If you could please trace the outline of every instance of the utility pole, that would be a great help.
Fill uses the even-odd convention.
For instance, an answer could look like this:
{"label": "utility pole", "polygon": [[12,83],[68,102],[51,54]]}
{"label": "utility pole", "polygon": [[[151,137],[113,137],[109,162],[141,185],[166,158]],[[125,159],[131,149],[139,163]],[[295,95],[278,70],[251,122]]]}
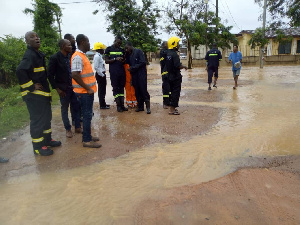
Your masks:
{"label": "utility pole", "polygon": [[[265,34],[266,20],[266,12],[267,4],[267,0],[264,0],[263,13],[263,38],[265,38]],[[264,64],[263,58],[264,54],[263,55],[264,50],[264,46],[261,46],[260,49],[260,68],[263,68]]]}
{"label": "utility pole", "polygon": [[[206,8],[205,16],[205,20],[206,26],[208,26],[208,20],[207,16],[208,6],[208,0],[205,0]],[[207,39],[207,28],[206,29],[205,36],[205,41],[206,51],[205,54],[208,50]]]}
{"label": "utility pole", "polygon": [[216,36],[215,43],[218,43],[218,22],[219,24],[218,17],[218,0],[216,0],[216,16],[217,20],[216,29]]}
{"label": "utility pole", "polygon": [[216,0],[216,18],[218,18],[218,0]]}

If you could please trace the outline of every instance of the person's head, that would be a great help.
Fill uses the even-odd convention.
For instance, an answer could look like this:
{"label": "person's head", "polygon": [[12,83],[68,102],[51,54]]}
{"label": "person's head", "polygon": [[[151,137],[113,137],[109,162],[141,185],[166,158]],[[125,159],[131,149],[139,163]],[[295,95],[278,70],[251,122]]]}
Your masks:
{"label": "person's head", "polygon": [[172,49],[177,50],[181,47],[180,46],[179,44],[180,38],[173,36],[175,37],[171,37],[168,41],[168,49]]}
{"label": "person's head", "polygon": [[65,54],[72,53],[72,46],[70,41],[66,39],[61,39],[58,44],[60,49],[63,54]]}
{"label": "person's head", "polygon": [[85,53],[90,50],[90,45],[88,37],[83,34],[78,34],[76,38],[76,42],[79,50],[80,50]]}
{"label": "person's head", "polygon": [[40,47],[40,39],[38,35],[34,31],[30,31],[25,34],[25,40],[27,45],[35,49],[36,50],[38,50]]}
{"label": "person's head", "polygon": [[64,39],[65,39],[69,40],[72,46],[76,45],[75,44],[75,39],[73,35],[68,33],[64,35]]}
{"label": "person's head", "polygon": [[237,53],[236,52],[238,51],[238,47],[239,46],[235,45],[233,47],[233,52]]}
{"label": "person's head", "polygon": [[212,48],[217,48],[217,44],[215,43],[213,43],[212,46]]}
{"label": "person's head", "polygon": [[161,48],[164,49],[168,49],[168,42],[167,41],[163,41],[161,45]]}
{"label": "person's head", "polygon": [[94,44],[94,48],[91,50],[94,50],[102,55],[104,54],[104,49],[105,51],[106,47],[103,43],[99,42],[97,42]]}
{"label": "person's head", "polygon": [[132,43],[129,41],[128,40],[125,44],[125,50],[127,54],[131,54],[134,48],[133,47]]}
{"label": "person's head", "polygon": [[114,45],[116,48],[120,48],[122,44],[122,40],[123,40],[121,36],[117,35],[119,36],[116,36],[114,41]]}

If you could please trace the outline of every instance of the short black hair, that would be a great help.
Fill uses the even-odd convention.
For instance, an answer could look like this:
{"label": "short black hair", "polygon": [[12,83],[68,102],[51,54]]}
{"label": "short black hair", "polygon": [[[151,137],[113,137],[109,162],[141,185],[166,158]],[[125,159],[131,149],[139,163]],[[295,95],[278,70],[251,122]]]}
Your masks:
{"label": "short black hair", "polygon": [[79,34],[76,36],[76,40],[77,46],[79,46],[81,42],[86,40],[88,38],[83,34]]}
{"label": "short black hair", "polygon": [[213,47],[217,47],[217,43],[213,43],[212,46]]}
{"label": "short black hair", "polygon": [[232,46],[238,48],[238,45],[234,45]]}
{"label": "short black hair", "polygon": [[61,39],[60,41],[59,39],[58,45],[60,49],[61,51],[66,43],[66,39]]}
{"label": "short black hair", "polygon": [[123,41],[123,39],[121,35],[117,35],[115,38],[115,40],[118,39],[122,41]]}
{"label": "short black hair", "polygon": [[130,41],[126,41],[125,45],[133,47],[131,46],[133,46],[131,42]]}
{"label": "short black hair", "polygon": [[72,38],[70,37],[74,35],[68,33],[64,35],[64,39],[66,39],[70,40]]}

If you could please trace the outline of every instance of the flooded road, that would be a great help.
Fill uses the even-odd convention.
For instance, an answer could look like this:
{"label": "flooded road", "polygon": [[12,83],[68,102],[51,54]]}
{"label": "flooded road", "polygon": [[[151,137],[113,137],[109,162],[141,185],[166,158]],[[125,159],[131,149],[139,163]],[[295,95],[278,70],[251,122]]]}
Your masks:
{"label": "flooded road", "polygon": [[[187,185],[195,185],[222,177],[234,171],[242,160],[252,157],[266,157],[286,155],[300,155],[300,66],[282,66],[280,67],[266,67],[262,70],[251,67],[243,67],[240,78],[240,85],[237,90],[232,90],[233,82],[230,68],[221,68],[219,73],[218,88],[208,92],[206,81],[206,73],[201,67],[183,73],[184,77],[180,106],[181,118],[187,116],[190,109],[195,119],[199,124],[198,111],[202,107],[209,107],[215,109],[214,113],[220,116],[219,120],[211,123],[212,127],[207,131],[190,136],[178,142],[165,143],[157,142],[155,138],[145,146],[141,146],[134,151],[84,166],[53,172],[35,172],[20,176],[11,176],[0,183],[0,224],[139,224],[136,212],[139,203],[148,199],[158,199],[170,195],[169,190]],[[152,105],[159,105],[160,109],[155,110],[152,116],[166,112],[161,109],[161,84],[160,77],[149,80],[149,91],[152,97]],[[149,139],[155,135],[164,136],[163,130],[151,129],[151,124],[145,125]],[[118,126],[125,126],[121,118],[118,123],[113,119],[109,124],[111,132]],[[149,74],[157,74],[157,64],[149,67]],[[184,127],[188,130],[184,121],[175,128]],[[103,129],[95,124],[93,129],[97,131]],[[206,120],[213,115],[207,114],[202,120]],[[174,115],[174,122],[179,119]],[[148,120],[145,115],[142,120]],[[135,113],[128,115],[134,117]],[[111,102],[113,97],[109,96]]]}

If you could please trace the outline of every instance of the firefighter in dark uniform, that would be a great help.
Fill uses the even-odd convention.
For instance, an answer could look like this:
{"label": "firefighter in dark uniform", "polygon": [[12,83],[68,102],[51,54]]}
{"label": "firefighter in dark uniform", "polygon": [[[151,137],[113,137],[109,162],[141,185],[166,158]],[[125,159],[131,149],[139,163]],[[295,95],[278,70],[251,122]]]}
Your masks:
{"label": "firefighter in dark uniform", "polygon": [[187,70],[187,67],[181,64],[180,59],[177,53],[179,48],[179,43],[180,39],[177,37],[171,37],[168,41],[168,49],[165,62],[166,64],[165,69],[163,73],[168,76],[168,80],[170,85],[170,91],[172,94],[172,98],[170,103],[169,112],[170,115],[180,115],[180,114],[177,109],[179,101],[181,89],[182,77],[180,70],[183,69]]}
{"label": "firefighter in dark uniform", "polygon": [[214,83],[213,87],[217,88],[218,71],[219,63],[222,59],[222,55],[220,51],[217,48],[217,44],[213,43],[213,48],[209,50],[206,54],[205,59],[207,63],[208,80],[208,84],[209,84],[208,90],[211,90],[212,77],[214,76]]}
{"label": "firefighter in dark uniform", "polygon": [[144,111],[144,104],[145,102],[147,113],[147,114],[151,114],[150,105],[150,96],[147,90],[147,75],[146,60],[143,51],[139,49],[133,47],[131,42],[126,42],[125,48],[127,61],[130,67],[128,70],[130,71],[132,78],[132,82],[133,86],[135,89],[135,93],[138,105],[137,109],[135,111],[137,112]]}
{"label": "firefighter in dark uniform", "polygon": [[52,117],[51,104],[51,94],[48,82],[44,54],[38,51],[40,47],[40,39],[36,33],[32,31],[30,31],[25,34],[25,38],[27,45],[27,49],[22,60],[17,69],[17,76],[21,88],[21,92],[23,99],[26,103],[30,116],[30,132],[32,139],[34,154],[38,155],[47,156],[52,155],[54,151],[47,147],[56,147],[61,145],[61,141],[54,141],[51,137],[51,121]]}
{"label": "firefighter in dark uniform", "polygon": [[170,85],[169,83],[167,74],[163,71],[165,66],[165,62],[167,53],[168,45],[167,46],[167,41],[164,41],[162,44],[161,48],[162,48],[160,52],[160,62],[162,79],[162,83],[163,101],[163,108],[167,110],[170,105],[170,100],[171,94],[170,89]]}
{"label": "firefighter in dark uniform", "polygon": [[122,37],[118,36],[115,39],[115,40],[113,45],[106,48],[105,53],[105,63],[110,65],[109,66],[109,70],[112,88],[114,98],[117,105],[117,111],[119,112],[128,111],[128,109],[124,107],[124,91],[126,80],[126,76],[124,66],[125,58],[124,49],[121,48],[122,41]]}

